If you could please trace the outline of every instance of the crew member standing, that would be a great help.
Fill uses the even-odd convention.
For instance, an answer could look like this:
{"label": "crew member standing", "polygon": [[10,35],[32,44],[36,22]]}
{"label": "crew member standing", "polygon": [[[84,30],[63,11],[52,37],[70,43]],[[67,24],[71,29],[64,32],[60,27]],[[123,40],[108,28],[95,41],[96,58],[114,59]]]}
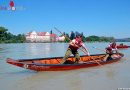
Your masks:
{"label": "crew member standing", "polygon": [[88,50],[85,46],[82,40],[82,35],[78,35],[76,38],[71,41],[70,40],[69,46],[66,52],[65,56],[64,56],[62,61],[61,64],[64,64],[70,55],[73,54],[76,59],[75,62],[75,63],[79,64],[78,63],[80,59],[80,56],[78,52],[78,50],[81,46],[82,48],[87,55],[89,55],[89,51]]}

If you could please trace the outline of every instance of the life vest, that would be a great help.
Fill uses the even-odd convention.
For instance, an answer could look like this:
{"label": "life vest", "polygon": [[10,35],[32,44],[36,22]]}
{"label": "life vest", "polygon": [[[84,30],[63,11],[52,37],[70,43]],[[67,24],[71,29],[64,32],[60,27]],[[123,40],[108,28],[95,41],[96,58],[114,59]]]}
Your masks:
{"label": "life vest", "polygon": [[108,45],[110,46],[106,48],[106,52],[108,53],[112,53],[113,52],[112,49],[116,49],[116,44],[112,44],[114,43]]}
{"label": "life vest", "polygon": [[115,49],[116,48],[116,44],[112,44],[114,43],[110,44],[110,48],[112,49]]}
{"label": "life vest", "polygon": [[81,40],[80,42],[78,38],[75,39],[75,44],[79,46],[80,47],[81,47],[83,42]]}
{"label": "life vest", "polygon": [[[82,41],[79,41],[79,39],[77,38],[75,39],[75,43],[76,45],[73,46],[71,45],[69,46],[70,49],[75,50],[79,49],[81,47],[83,42]],[[76,46],[76,45],[78,45]],[[77,46],[79,46],[77,47]]]}

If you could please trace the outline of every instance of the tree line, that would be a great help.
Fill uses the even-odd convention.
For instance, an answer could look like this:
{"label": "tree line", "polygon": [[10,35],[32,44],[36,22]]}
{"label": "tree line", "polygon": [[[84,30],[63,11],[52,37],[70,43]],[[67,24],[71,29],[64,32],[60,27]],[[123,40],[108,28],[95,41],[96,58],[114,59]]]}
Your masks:
{"label": "tree line", "polygon": [[4,27],[0,27],[0,43],[21,43],[25,42],[25,35],[23,34],[13,35],[13,34],[7,31],[9,30]]}
{"label": "tree line", "polygon": [[[97,36],[93,35],[86,37],[85,37],[83,33],[84,32],[80,33],[76,31],[77,32],[71,31],[71,32],[70,36],[69,34],[64,32],[64,36],[65,35],[72,40],[72,39],[76,38],[79,34],[82,36],[83,42],[110,42],[116,39],[113,37]],[[67,38],[63,41],[65,42],[69,42],[69,40]]]}
{"label": "tree line", "polygon": [[[13,35],[13,34],[7,31],[9,30],[4,27],[0,27],[0,43],[22,43],[26,42],[25,35],[23,34]],[[91,36],[85,37],[83,33],[82,31],[82,33],[71,31],[70,36],[69,34],[64,32],[63,34],[65,35],[72,40],[72,39],[76,38],[79,34],[82,35],[83,42],[104,42],[102,41],[106,42],[109,42],[115,39],[113,38],[115,37],[107,37],[103,36],[101,37],[93,35]],[[65,42],[69,42],[69,41],[66,37],[64,41]],[[52,32],[53,31],[49,32],[52,33]]]}

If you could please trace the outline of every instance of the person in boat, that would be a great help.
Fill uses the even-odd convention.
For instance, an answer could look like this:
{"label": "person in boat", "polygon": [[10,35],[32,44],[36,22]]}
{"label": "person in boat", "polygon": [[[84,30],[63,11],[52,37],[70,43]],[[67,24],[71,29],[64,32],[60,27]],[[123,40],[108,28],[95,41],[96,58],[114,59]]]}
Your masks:
{"label": "person in boat", "polygon": [[113,60],[112,55],[117,54],[119,53],[116,45],[116,42],[111,42],[113,43],[110,43],[108,47],[106,49],[106,61],[112,60],[112,58]]}
{"label": "person in boat", "polygon": [[65,63],[70,55],[73,54],[75,58],[75,62],[73,62],[78,64],[79,60],[80,60],[80,56],[78,52],[78,50],[81,46],[83,51],[84,49],[84,52],[88,55],[89,55],[89,51],[88,50],[85,46],[82,40],[82,36],[80,33],[76,38],[71,41],[70,40],[69,46],[64,57],[63,58],[61,64],[65,64]]}
{"label": "person in boat", "polygon": [[123,46],[125,44],[121,43],[120,46]]}

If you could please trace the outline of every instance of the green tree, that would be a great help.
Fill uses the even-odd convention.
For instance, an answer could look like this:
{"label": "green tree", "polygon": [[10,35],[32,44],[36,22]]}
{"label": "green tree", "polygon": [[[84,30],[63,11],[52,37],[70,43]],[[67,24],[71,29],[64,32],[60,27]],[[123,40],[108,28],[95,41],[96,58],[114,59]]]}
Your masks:
{"label": "green tree", "polygon": [[100,41],[100,37],[93,35],[85,38],[87,39],[85,40],[90,41]]}
{"label": "green tree", "polygon": [[0,43],[21,43],[25,42],[25,35],[23,34],[14,35],[9,32],[6,32],[9,30],[4,27],[0,27]]}
{"label": "green tree", "polygon": [[25,42],[25,35],[23,34],[18,34],[15,39],[16,41],[17,39],[17,42],[21,43]]}
{"label": "green tree", "polygon": [[81,35],[82,35],[83,42],[86,42],[86,39],[82,31]]}
{"label": "green tree", "polygon": [[7,29],[4,27],[0,27],[0,42],[4,42],[6,39],[8,29]]}
{"label": "green tree", "polygon": [[65,38],[64,43],[65,41],[65,43],[70,41],[71,40],[67,39],[70,38],[68,33],[65,34],[65,35],[67,38]]}
{"label": "green tree", "polygon": [[72,31],[71,30],[70,38],[72,41],[75,37],[75,33]]}
{"label": "green tree", "polygon": [[50,34],[53,34],[52,30],[51,29]]}

